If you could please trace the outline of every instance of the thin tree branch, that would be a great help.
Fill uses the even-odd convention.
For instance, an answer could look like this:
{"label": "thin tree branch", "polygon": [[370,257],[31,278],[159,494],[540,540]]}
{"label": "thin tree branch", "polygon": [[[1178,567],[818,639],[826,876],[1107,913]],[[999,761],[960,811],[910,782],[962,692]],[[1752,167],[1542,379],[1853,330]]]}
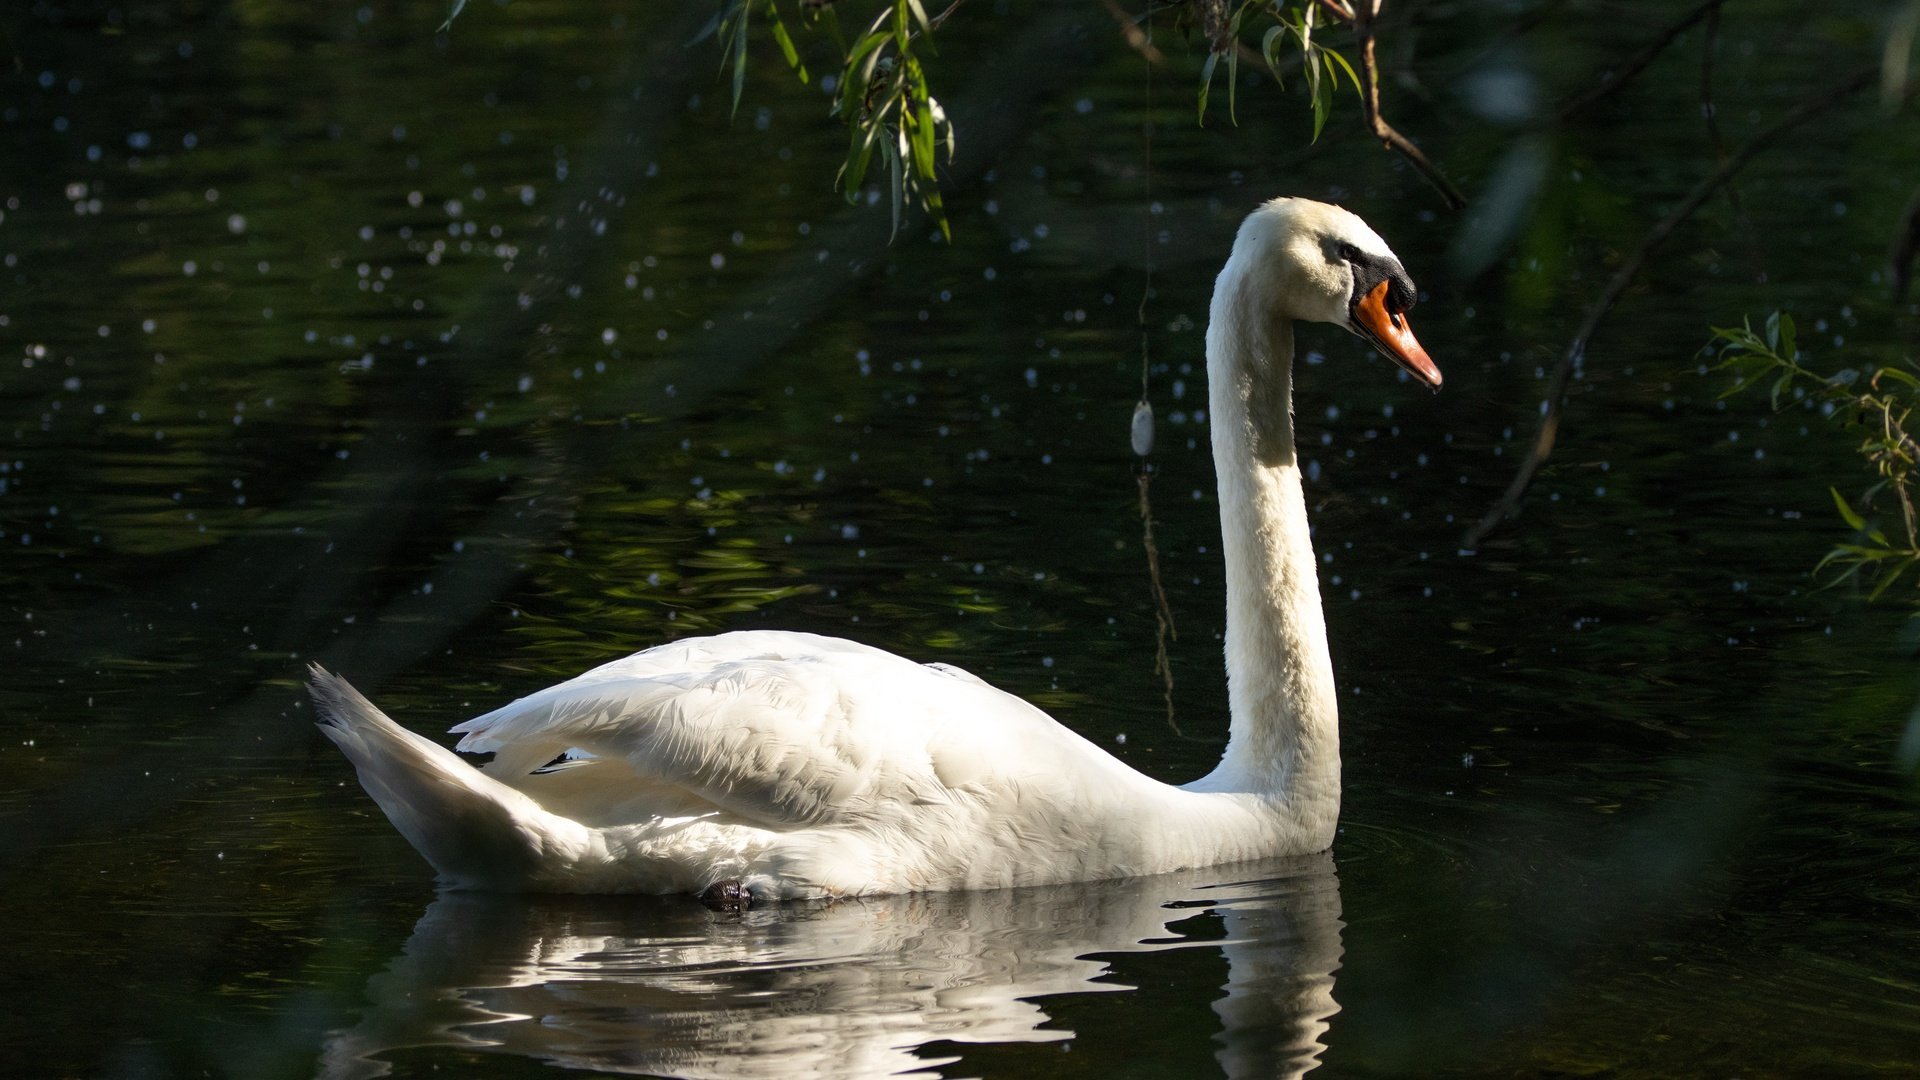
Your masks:
{"label": "thin tree branch", "polygon": [[1155,671],[1162,679],[1167,722],[1176,735],[1185,735],[1176,719],[1173,696],[1174,682],[1167,645],[1168,637],[1177,638],[1169,603],[1164,589],[1159,563],[1159,554],[1153,537],[1151,504],[1149,490],[1153,474],[1143,467],[1138,473],[1139,509],[1143,531],[1143,545],[1146,553],[1151,586],[1156,606],[1156,648]]}
{"label": "thin tree branch", "polygon": [[948,7],[929,20],[929,30],[938,30],[957,10],[965,0],[952,0]]}
{"label": "thin tree branch", "polygon": [[[1730,157],[1717,120],[1717,107],[1713,97],[1713,76],[1714,54],[1717,45],[1720,16],[1719,8],[1715,6],[1708,12],[1701,62],[1701,83],[1700,96],[1702,117],[1707,130],[1710,145],[1717,164],[1723,165]],[[1728,201],[1738,217],[1744,222],[1745,216],[1736,186],[1728,183],[1726,190]]]}
{"label": "thin tree branch", "polygon": [[[1388,148],[1400,153],[1438,190],[1449,209],[1457,211],[1465,208],[1467,201],[1460,192],[1419,148],[1391,125],[1382,114],[1380,106],[1373,20],[1378,11],[1380,0],[1356,0],[1351,6],[1350,18],[1359,54],[1363,111],[1369,130]],[[1340,5],[1323,0],[1329,10],[1340,15]]]}
{"label": "thin tree branch", "polygon": [[1681,34],[1711,13],[1716,13],[1725,0],[1705,0],[1668,27],[1650,43],[1626,62],[1624,66],[1607,76],[1601,83],[1566,103],[1558,110],[1557,119],[1563,120],[1617,90],[1637,76]]}
{"label": "thin tree branch", "polygon": [[1166,56],[1153,45],[1150,37],[1141,27],[1141,22],[1151,14],[1139,19],[1121,7],[1117,0],[1102,0],[1103,5],[1115,20],[1125,41],[1152,66],[1162,68],[1166,66]]}
{"label": "thin tree branch", "polygon": [[[1701,60],[1701,86],[1700,95],[1702,116],[1708,133],[1710,145],[1717,163],[1724,164],[1729,155],[1717,121],[1717,108],[1713,98],[1713,70],[1714,54],[1717,43],[1720,13],[1716,5],[1708,12],[1706,20],[1707,25]],[[1726,189],[1729,201],[1737,213],[1743,216],[1736,188],[1730,183]]]}
{"label": "thin tree branch", "polygon": [[1589,307],[1583,321],[1555,369],[1548,390],[1545,408],[1534,443],[1507,489],[1489,511],[1464,535],[1461,545],[1464,550],[1475,550],[1485,537],[1515,513],[1530,484],[1554,446],[1571,374],[1583,357],[1589,341],[1606,314],[1635,277],[1649,254],[1760,152],[1793,129],[1875,82],[1879,69],[1867,67],[1836,86],[1801,103],[1773,125],[1754,136],[1691,190],[1682,202],[1650,228],[1633,251],[1625,257],[1599,297]]}
{"label": "thin tree branch", "polygon": [[[1714,57],[1718,47],[1721,10],[1716,7],[1707,14],[1701,62],[1701,109],[1711,148],[1717,165],[1724,165],[1729,155],[1717,118],[1717,108],[1713,93]],[[1757,232],[1744,206],[1736,184],[1729,182],[1724,189],[1739,232],[1745,243],[1747,258],[1757,283],[1765,284],[1769,280]]]}

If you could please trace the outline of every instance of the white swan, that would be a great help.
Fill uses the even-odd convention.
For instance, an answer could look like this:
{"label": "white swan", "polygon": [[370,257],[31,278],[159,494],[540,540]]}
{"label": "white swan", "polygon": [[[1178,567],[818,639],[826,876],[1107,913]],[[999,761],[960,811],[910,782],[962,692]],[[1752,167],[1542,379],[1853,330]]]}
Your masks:
{"label": "white swan", "polygon": [[391,721],[341,678],[314,667],[312,685],[322,731],[348,755],[368,793],[450,886],[486,889],[567,892],[703,892],[709,903],[738,907],[758,900],[1057,883],[1143,874],[1328,848],[1341,801],[1336,699],[1292,428],[1293,322],[1330,322],[1361,334],[1434,389],[1442,378],[1405,323],[1415,290],[1389,247],[1351,212],[1305,199],[1276,199],[1247,217],[1215,286],[1207,344],[1211,422],[1226,562],[1230,743],[1211,774],[1180,788],[1145,777],[1027,703],[948,665],[923,665],[853,642],[800,633],[757,630],[679,641],[622,658],[457,726],[460,750],[496,754],[482,770]]}

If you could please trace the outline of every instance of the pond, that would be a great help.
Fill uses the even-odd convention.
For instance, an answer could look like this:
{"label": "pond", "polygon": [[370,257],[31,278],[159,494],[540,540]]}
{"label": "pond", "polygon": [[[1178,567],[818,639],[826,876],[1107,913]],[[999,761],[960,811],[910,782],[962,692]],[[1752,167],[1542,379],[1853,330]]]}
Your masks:
{"label": "pond", "polygon": [[[1757,2],[1693,24],[1618,91],[1557,116],[1679,18],[1664,5],[1403,5],[1380,28],[1388,110],[1474,200],[1453,215],[1415,171],[1366,137],[1349,91],[1315,144],[1303,85],[1241,68],[1233,125],[1217,86],[1207,126],[1192,122],[1202,45],[1162,25],[1154,85],[1101,4],[962,5],[929,69],[960,130],[946,189],[951,245],[872,189],[850,206],[831,186],[845,144],[818,79],[800,84],[762,38],[736,115],[701,5],[475,3],[444,33],[445,4],[43,3],[11,16],[0,102],[0,594],[0,779],[5,1047],[36,1076],[770,1075],[1881,1076],[1920,1071],[1920,848],[1913,777],[1896,763],[1916,696],[1908,600],[1822,586],[1813,566],[1845,533],[1828,492],[1868,486],[1851,437],[1810,406],[1735,395],[1700,356],[1710,328],[1789,309],[1820,364],[1866,366],[1911,356],[1920,311],[1887,288],[1886,242],[1920,168],[1911,120],[1858,95],[1785,136],[1655,250],[1585,352],[1551,456],[1514,521],[1468,552],[1461,535],[1498,497],[1533,441],[1555,362],[1620,262],[1724,155],[1880,51],[1879,22]],[[708,912],[691,898],[515,898],[443,893],[311,723],[303,670],[321,661],[426,735],[616,656],[690,634],[772,626],[835,634],[979,673],[1156,778],[1182,783],[1207,771],[1226,740],[1219,519],[1208,443],[1202,337],[1212,282],[1241,216],[1277,193],[1339,200],[1388,237],[1425,293],[1412,318],[1448,383],[1429,396],[1347,334],[1307,328],[1296,410],[1341,703],[1346,785],[1341,833],[1328,856],[1102,884]],[[1163,700],[1128,421],[1141,390],[1140,304],[1150,271],[1151,514],[1172,617],[1172,721]],[[1702,55],[1710,55],[1716,133],[1702,120]]]}

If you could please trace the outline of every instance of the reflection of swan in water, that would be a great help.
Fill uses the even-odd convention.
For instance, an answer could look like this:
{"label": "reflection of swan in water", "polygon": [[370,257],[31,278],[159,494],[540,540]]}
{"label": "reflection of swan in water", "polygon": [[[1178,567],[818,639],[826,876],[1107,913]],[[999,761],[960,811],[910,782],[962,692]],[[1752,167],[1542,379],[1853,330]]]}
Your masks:
{"label": "reflection of swan in water", "polygon": [[[335,1033],[324,1048],[323,1077],[374,1077],[388,1072],[378,1055],[403,1048],[440,1046],[527,1056],[570,1068],[694,1077],[865,1077],[929,1070],[956,1059],[919,1049],[929,1043],[1035,1043],[1075,1037],[1049,1016],[1047,996],[1130,989],[1095,979],[1109,971],[1099,955],[1172,949],[1220,948],[1229,964],[1224,995],[1215,1001],[1217,1058],[1229,1076],[1297,1077],[1318,1065],[1341,951],[1338,884],[1330,857],[1322,855],[1097,884],[875,898],[822,905],[784,905],[725,920],[681,900],[490,896],[447,891],[430,905],[399,957],[368,983],[369,1004],[359,1025]],[[1218,916],[1206,940],[1189,939],[1178,925],[1206,912]]]}

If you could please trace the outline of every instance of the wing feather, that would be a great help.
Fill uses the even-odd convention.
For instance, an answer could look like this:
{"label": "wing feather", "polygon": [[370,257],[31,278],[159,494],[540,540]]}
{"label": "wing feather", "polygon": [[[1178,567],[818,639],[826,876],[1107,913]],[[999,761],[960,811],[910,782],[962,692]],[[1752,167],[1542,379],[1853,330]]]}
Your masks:
{"label": "wing feather", "polygon": [[927,666],[842,639],[779,631],[747,631],[668,644],[623,658],[452,728],[463,735],[459,750],[497,754],[489,769],[533,771],[569,750],[624,762],[639,782],[710,804],[750,822],[774,829],[884,822],[892,813],[953,799],[956,791],[979,790],[991,779],[1020,780],[1047,767],[1045,747],[1065,740],[1077,758],[1092,748],[1032,706],[956,668]]}

